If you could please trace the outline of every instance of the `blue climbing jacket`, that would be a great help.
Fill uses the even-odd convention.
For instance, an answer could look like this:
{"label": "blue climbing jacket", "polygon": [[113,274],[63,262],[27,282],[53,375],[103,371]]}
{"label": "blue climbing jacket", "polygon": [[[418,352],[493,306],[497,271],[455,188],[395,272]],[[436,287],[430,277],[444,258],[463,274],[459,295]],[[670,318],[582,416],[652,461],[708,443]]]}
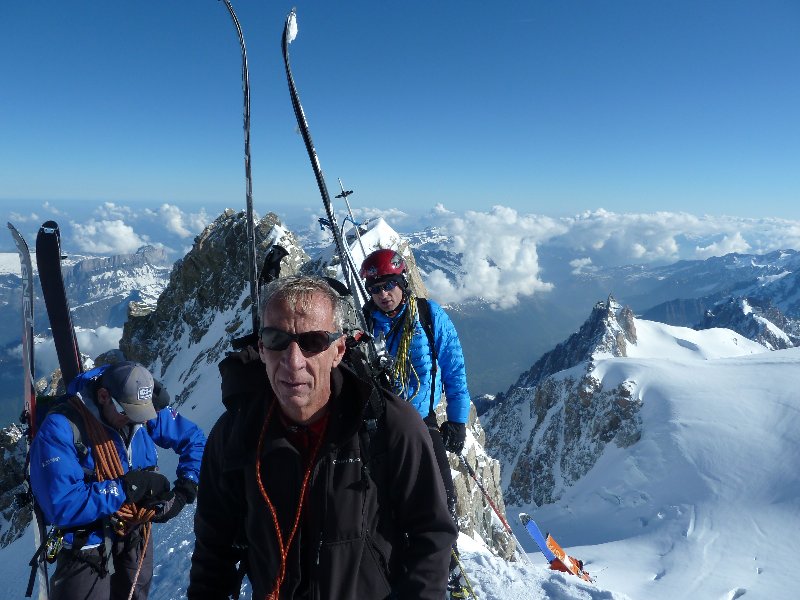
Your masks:
{"label": "blue climbing jacket", "polygon": [[[434,301],[428,300],[432,319],[437,359],[436,381],[433,408],[439,405],[443,386],[446,397],[446,408],[447,420],[464,424],[468,420],[470,399],[467,383],[463,352],[455,327],[444,309]],[[431,410],[431,378],[432,356],[427,335],[417,316],[410,352],[413,368],[404,392],[398,384],[396,391],[402,391],[402,396],[411,402],[423,417],[427,417]],[[403,319],[408,306],[406,302],[394,317],[389,317],[370,302],[369,308],[372,319],[372,333],[376,338],[382,335],[386,340],[387,350],[392,357],[396,356],[400,339],[398,331],[402,329],[399,322]]]}
{"label": "blue climbing jacket", "polygon": [[[91,524],[92,530],[84,546],[92,546],[102,543],[104,535],[102,522],[120,508],[126,499],[123,482],[119,479],[97,482],[94,472],[95,463],[87,439],[82,439],[76,444],[76,429],[73,422],[62,412],[54,411],[47,415],[33,440],[30,451],[30,478],[32,490],[44,513],[47,523],[64,530]],[[134,469],[154,469],[158,463],[157,446],[175,451],[179,456],[176,476],[198,482],[201,461],[206,439],[202,430],[191,421],[183,417],[170,407],[159,409],[155,419],[133,426],[130,442],[126,444],[119,432],[108,426],[106,428],[117,449],[124,472]],[[84,405],[100,420],[99,410],[93,401],[84,399]],[[64,535],[65,545],[72,545],[72,533]]]}

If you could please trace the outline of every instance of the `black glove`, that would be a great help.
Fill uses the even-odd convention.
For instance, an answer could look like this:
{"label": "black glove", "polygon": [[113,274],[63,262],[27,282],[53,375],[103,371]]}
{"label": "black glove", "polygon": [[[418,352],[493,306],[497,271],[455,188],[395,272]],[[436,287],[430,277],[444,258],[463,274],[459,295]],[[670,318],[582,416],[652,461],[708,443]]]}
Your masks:
{"label": "black glove", "polygon": [[180,478],[175,482],[175,486],[172,491],[173,493],[171,498],[163,503],[161,507],[153,518],[152,522],[162,523],[166,522],[179,514],[187,503],[193,503],[197,494],[197,484],[193,481],[188,479]]}
{"label": "black glove", "polygon": [[170,484],[167,478],[162,474],[155,471],[131,470],[123,476],[123,483],[127,499],[127,501],[143,507],[152,506],[166,501],[171,497]]}
{"label": "black glove", "polygon": [[446,421],[440,425],[440,430],[445,448],[448,451],[459,455],[463,450],[466,438],[466,425],[462,423]]}

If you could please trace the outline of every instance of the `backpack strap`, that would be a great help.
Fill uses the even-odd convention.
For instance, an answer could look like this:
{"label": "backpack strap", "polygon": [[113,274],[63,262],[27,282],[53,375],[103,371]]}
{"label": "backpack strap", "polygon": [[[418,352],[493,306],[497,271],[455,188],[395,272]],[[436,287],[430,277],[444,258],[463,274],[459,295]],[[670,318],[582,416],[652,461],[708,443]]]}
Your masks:
{"label": "backpack strap", "polygon": [[438,367],[435,343],[433,315],[428,302],[426,298],[416,298],[418,315],[420,323],[427,336],[430,348],[432,365],[431,370],[431,381],[430,386],[431,390],[429,416],[434,415],[435,389],[437,371]]}
{"label": "backpack strap", "polygon": [[79,456],[82,460],[90,451],[90,447],[85,444],[83,440],[88,439],[85,433],[83,420],[81,416],[70,404],[70,399],[76,395],[68,393],[44,403],[47,408],[42,413],[42,419],[49,414],[60,414],[64,416],[69,423],[73,433],[73,441]]}

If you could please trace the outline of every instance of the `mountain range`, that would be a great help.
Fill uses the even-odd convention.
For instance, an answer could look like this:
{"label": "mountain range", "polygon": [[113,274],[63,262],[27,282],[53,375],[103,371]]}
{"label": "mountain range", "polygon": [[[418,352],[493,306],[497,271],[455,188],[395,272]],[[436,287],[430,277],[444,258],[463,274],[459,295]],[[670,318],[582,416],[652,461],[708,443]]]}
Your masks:
{"label": "mountain range", "polygon": [[[778,436],[768,451],[795,461],[797,436],[792,428],[799,407],[791,382],[799,375],[797,253],[789,250],[762,256],[735,255],[658,267],[630,267],[566,274],[554,256],[541,257],[555,287],[505,311],[492,310],[481,299],[448,308],[462,340],[477,411],[470,418],[468,457],[514,526],[518,538],[535,559],[535,549],[515,520],[514,512],[528,512],[588,562],[588,569],[602,571],[597,595],[574,582],[524,564],[495,562],[512,554],[513,545],[466,474],[456,471],[461,508],[460,523],[468,563],[483,598],[598,597],[673,598],[690,583],[697,597],[738,598],[748,590],[774,598],[788,580],[777,572],[784,559],[763,564],[772,538],[788,556],[796,547],[780,533],[779,518],[791,520],[798,488],[795,477],[768,465],[769,452],[752,448],[771,426]],[[167,385],[179,410],[208,428],[219,413],[217,361],[250,326],[249,294],[234,265],[245,264],[242,214],[226,210],[197,237],[191,251],[167,272],[153,270],[103,304],[101,293],[93,298],[112,322],[113,306],[131,305],[119,347],[128,357],[146,363]],[[454,279],[462,276],[459,259],[436,229],[402,237],[380,220],[362,233],[365,247],[402,243],[422,294],[427,275],[438,268]],[[276,241],[289,250],[282,272],[337,273],[329,250],[307,252],[274,215],[266,215],[256,226],[260,258]],[[184,576],[192,548],[185,519],[163,527],[156,553],[170,559],[156,568],[157,598],[180,597],[180,587],[170,581]],[[728,551],[736,518],[744,521],[754,537],[756,577],[734,577],[745,566],[747,547],[735,553],[730,566],[703,563],[699,557]],[[748,495],[748,508],[766,501],[765,517],[755,518],[736,504],[748,483],[732,473],[743,471],[766,490]],[[126,261],[93,261],[77,271],[93,275],[97,292]],[[20,532],[19,513],[4,495],[0,509],[6,520],[1,535],[6,544]],[[20,453],[13,429],[3,432],[0,459],[13,461]],[[73,288],[76,323],[89,318],[91,302]],[[629,547],[641,554],[632,572],[624,573]],[[5,272],[2,281],[11,305],[15,275]],[[497,593],[502,577],[509,591],[525,580],[518,596]],[[755,472],[750,459],[761,461],[762,472]],[[511,386],[501,383],[514,370]],[[165,456],[165,471],[175,467]]]}

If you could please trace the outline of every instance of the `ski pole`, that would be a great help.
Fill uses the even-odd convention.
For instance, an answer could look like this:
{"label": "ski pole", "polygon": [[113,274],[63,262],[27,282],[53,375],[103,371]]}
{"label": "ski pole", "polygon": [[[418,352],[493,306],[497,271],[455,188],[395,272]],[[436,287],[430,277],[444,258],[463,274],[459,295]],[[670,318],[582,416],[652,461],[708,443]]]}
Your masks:
{"label": "ski pole", "polygon": [[353,192],[352,190],[345,191],[341,178],[338,178],[341,191],[342,192],[334,197],[344,199],[349,213],[350,220],[354,227],[356,236],[363,254],[366,259],[367,253],[362,242],[358,225],[354,220],[352,210],[348,198]]}
{"label": "ski pole", "polygon": [[237,32],[240,45],[242,65],[243,113],[244,144],[245,162],[247,231],[248,265],[247,270],[250,288],[251,310],[253,330],[254,335],[258,334],[259,316],[258,311],[259,297],[257,282],[258,278],[255,242],[255,231],[253,211],[250,142],[250,94],[247,55],[243,33],[239,21],[229,0],[222,0],[229,12]]}
{"label": "ski pole", "polygon": [[493,510],[504,526],[508,534],[511,536],[515,543],[515,549],[519,549],[519,553],[524,557],[526,561],[529,561],[526,553],[522,550],[522,546],[514,533],[505,517],[502,514],[479,479],[476,473],[468,463],[463,455],[459,455],[459,458],[462,464],[473,479]]}

